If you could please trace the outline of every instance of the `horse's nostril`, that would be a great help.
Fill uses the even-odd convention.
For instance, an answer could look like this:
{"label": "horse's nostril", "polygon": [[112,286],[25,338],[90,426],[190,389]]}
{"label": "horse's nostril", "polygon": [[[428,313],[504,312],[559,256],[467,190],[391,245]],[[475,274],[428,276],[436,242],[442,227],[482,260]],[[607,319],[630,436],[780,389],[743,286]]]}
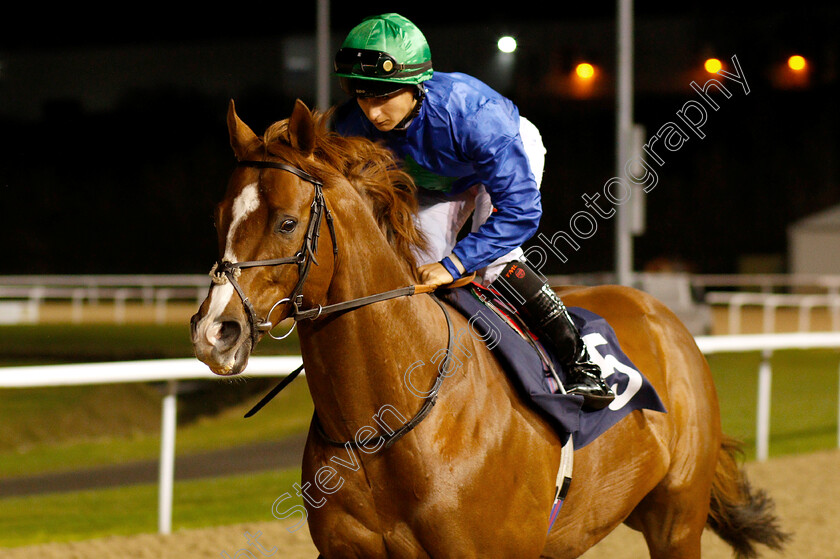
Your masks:
{"label": "horse's nostril", "polygon": [[218,344],[223,347],[230,347],[239,339],[242,329],[239,323],[235,321],[226,321],[221,323],[217,336]]}

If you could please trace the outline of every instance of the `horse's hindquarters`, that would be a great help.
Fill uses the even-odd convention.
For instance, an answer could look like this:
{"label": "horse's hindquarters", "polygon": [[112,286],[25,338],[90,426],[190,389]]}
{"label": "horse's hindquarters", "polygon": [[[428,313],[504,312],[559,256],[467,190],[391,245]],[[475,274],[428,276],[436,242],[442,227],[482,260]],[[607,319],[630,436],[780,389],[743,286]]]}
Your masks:
{"label": "horse's hindquarters", "polygon": [[[652,557],[700,558],[700,538],[708,518],[711,486],[718,459],[722,434],[716,393],[709,368],[693,337],[671,311],[647,294],[625,287],[606,286],[562,291],[565,304],[586,308],[605,318],[614,329],[624,352],[655,388],[668,413],[636,412],[609,430],[591,445],[576,454],[574,482],[564,508],[586,509],[591,518],[578,519],[575,510],[570,511],[575,533],[598,534],[598,540],[625,518],[628,525],[643,532]],[[585,493],[577,503],[575,491]],[[556,536],[552,540],[563,547],[560,537]],[[596,527],[586,522],[602,523]]]}

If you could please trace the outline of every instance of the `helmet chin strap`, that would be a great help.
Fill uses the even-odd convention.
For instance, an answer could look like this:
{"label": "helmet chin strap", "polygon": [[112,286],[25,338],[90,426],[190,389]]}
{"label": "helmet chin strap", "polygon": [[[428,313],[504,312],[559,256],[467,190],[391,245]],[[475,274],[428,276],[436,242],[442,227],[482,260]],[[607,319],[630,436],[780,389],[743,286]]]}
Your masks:
{"label": "helmet chin strap", "polygon": [[419,113],[426,94],[424,85],[422,83],[415,86],[415,90],[414,97],[416,101],[412,109],[391,131],[404,132]]}

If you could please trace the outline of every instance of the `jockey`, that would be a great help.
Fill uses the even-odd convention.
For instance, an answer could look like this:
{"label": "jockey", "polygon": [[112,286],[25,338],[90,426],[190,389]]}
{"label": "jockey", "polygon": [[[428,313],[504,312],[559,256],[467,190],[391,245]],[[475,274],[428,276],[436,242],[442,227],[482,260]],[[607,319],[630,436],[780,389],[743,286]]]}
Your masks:
{"label": "jockey", "polygon": [[[383,142],[398,156],[418,187],[418,226],[430,242],[424,254],[417,254],[420,278],[425,284],[444,285],[475,271],[479,281],[504,296],[544,341],[552,345],[568,376],[566,393],[582,395],[588,408],[602,408],[615,398],[601,376],[562,301],[522,259],[521,245],[535,235],[542,212],[539,189],[546,152],[536,126],[521,116],[512,102],[473,77],[464,74],[433,72],[430,50],[424,35],[412,22],[397,14],[391,13],[365,19],[349,33],[335,57],[334,68],[343,90],[354,98],[336,111],[335,131],[346,136],[361,136]],[[458,241],[458,233],[472,214],[471,232]]]}

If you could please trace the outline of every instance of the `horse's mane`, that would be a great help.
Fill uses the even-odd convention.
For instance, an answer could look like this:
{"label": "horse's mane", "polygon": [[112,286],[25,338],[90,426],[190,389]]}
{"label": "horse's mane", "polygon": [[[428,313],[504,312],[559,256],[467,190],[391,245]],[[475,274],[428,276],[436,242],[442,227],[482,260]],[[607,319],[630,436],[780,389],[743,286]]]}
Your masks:
{"label": "horse's mane", "polygon": [[426,240],[414,223],[417,209],[416,187],[410,175],[403,170],[391,151],[382,145],[361,137],[345,137],[329,130],[328,123],[332,116],[332,111],[324,113],[313,111],[316,139],[313,159],[290,147],[288,119],[277,122],[268,127],[263,137],[267,151],[321,178],[328,188],[326,177],[336,171],[350,183],[368,203],[374,218],[399,257],[408,264],[413,274],[416,264],[413,248],[426,248]]}

